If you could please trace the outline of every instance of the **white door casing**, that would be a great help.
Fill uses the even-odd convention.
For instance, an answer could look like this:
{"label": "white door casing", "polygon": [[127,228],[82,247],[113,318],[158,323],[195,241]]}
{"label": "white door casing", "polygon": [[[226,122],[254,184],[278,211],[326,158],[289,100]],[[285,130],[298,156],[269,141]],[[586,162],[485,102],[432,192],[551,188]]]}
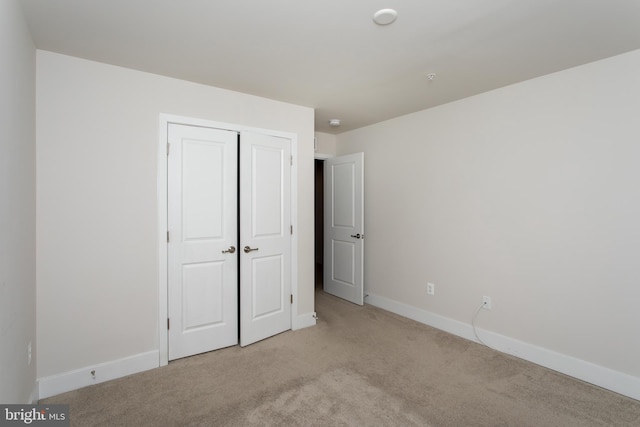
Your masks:
{"label": "white door casing", "polygon": [[238,133],[230,131],[185,125],[170,124],[168,128],[168,231],[168,308],[170,321],[169,336],[169,360],[192,355],[237,344],[238,338],[237,309],[238,305],[237,180]]}
{"label": "white door casing", "polygon": [[242,131],[240,149],[240,273],[240,345],[244,346],[284,331],[291,328],[291,306],[292,302],[291,279],[291,238],[292,232],[291,209],[291,141],[286,138]]}
{"label": "white door casing", "polygon": [[357,153],[324,160],[324,166],[324,271],[323,275],[324,291],[359,305],[364,305],[364,288],[363,284],[364,272],[364,153]]}

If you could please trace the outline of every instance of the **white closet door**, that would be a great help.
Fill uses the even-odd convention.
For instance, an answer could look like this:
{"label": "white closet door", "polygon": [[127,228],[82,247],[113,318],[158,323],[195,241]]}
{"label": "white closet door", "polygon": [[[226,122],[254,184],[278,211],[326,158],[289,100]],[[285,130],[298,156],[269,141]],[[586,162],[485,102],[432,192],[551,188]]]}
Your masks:
{"label": "white closet door", "polygon": [[282,332],[291,328],[291,210],[290,205],[291,141],[285,138],[245,132],[241,134],[240,155],[240,186],[241,190],[240,215],[240,312],[241,333],[240,344],[244,346]]}
{"label": "white closet door", "polygon": [[238,338],[238,285],[237,202],[238,187],[237,170],[238,134],[234,132],[194,126],[170,124],[168,131],[169,154],[168,159],[168,310],[170,322],[169,335],[169,360],[187,356],[237,344]]}

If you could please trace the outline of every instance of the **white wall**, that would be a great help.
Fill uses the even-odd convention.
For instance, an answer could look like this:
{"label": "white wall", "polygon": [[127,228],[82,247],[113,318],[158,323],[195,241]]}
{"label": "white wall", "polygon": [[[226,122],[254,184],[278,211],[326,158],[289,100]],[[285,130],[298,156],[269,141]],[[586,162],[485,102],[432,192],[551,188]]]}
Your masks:
{"label": "white wall", "polygon": [[72,372],[89,366],[147,353],[158,349],[158,317],[157,162],[159,114],[164,113],[295,133],[298,137],[299,166],[298,193],[299,248],[298,255],[298,314],[313,313],[313,109],[42,51],[37,52],[37,152],[38,310],[39,378]]}
{"label": "white wall", "polygon": [[315,152],[316,156],[336,156],[336,144],[337,140],[336,135],[329,134],[320,132],[315,132],[315,143],[316,141]]}
{"label": "white wall", "polygon": [[[18,0],[0,1],[0,104],[0,313],[0,403],[28,403],[37,398],[35,394],[36,374],[36,351],[35,202],[35,49],[23,17]],[[27,351],[28,343],[32,342],[32,363],[28,366]]]}
{"label": "white wall", "polygon": [[[583,361],[604,376],[618,374],[636,388],[635,398],[640,398],[640,308],[640,78],[640,50],[518,84],[484,94],[338,135],[337,154],[365,151],[366,221],[365,291],[387,303],[454,324],[468,325],[484,294],[492,298],[493,310],[480,313],[479,326],[511,343],[569,361]],[[435,296],[426,295],[426,281],[435,283]]]}

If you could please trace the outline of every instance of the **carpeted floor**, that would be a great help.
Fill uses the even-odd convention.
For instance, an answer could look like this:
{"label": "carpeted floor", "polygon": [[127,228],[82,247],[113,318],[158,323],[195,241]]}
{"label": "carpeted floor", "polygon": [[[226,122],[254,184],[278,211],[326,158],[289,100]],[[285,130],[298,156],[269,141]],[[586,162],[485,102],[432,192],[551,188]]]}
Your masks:
{"label": "carpeted floor", "polygon": [[640,402],[616,394],[370,306],[359,307],[317,291],[316,307],[319,318],[317,326],[297,331],[290,331],[244,348],[236,346],[171,362],[168,366],[45,399],[41,403],[70,403],[71,426],[518,426],[640,426]]}

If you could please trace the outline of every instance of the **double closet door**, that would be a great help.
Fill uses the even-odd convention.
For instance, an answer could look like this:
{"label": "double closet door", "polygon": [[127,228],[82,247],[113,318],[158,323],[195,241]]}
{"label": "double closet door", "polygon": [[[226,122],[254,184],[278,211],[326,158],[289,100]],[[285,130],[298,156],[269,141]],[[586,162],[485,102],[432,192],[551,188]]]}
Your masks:
{"label": "double closet door", "polygon": [[179,124],[168,124],[168,266],[169,360],[239,344],[244,346],[291,328],[291,208],[290,204],[291,140],[281,137],[248,132],[240,132]]}

